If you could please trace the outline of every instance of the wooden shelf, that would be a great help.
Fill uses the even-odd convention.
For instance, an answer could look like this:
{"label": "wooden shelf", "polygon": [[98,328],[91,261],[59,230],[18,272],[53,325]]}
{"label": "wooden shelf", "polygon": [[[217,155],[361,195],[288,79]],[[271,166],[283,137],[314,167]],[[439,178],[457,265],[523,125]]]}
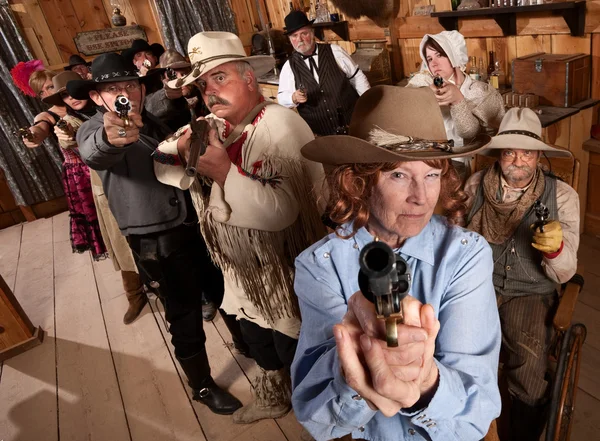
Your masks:
{"label": "wooden shelf", "polygon": [[324,40],[324,30],[328,29],[332,31],[339,36],[342,40],[349,41],[349,30],[347,21],[338,21],[340,22],[335,22],[313,23],[312,26],[316,35],[320,40]]}
{"label": "wooden shelf", "polygon": [[480,17],[493,18],[503,31],[504,36],[512,36],[517,34],[517,22],[516,18],[518,14],[546,11],[550,11],[554,14],[563,16],[573,36],[584,36],[585,21],[586,1],[574,1],[572,2],[550,3],[538,5],[507,7],[484,8],[460,11],[435,12],[431,13],[431,17],[437,17],[441,25],[447,30],[458,30],[458,22],[459,18]]}

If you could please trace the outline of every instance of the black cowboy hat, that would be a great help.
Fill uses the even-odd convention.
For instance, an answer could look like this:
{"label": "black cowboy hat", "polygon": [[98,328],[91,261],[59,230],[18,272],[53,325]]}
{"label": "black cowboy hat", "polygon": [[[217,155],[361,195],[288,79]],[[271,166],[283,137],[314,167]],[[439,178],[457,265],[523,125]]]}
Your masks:
{"label": "black cowboy hat", "polygon": [[84,65],[90,67],[91,63],[86,61],[80,56],[75,54],[70,56],[68,65],[64,67],[64,70],[67,71],[71,70],[74,67],[80,65]]}
{"label": "black cowboy hat", "polygon": [[136,53],[141,52],[149,51],[153,53],[158,61],[160,57],[165,51],[164,47],[158,43],[154,43],[151,45],[145,40],[141,39],[137,39],[132,42],[131,48],[125,50],[121,53],[126,60],[133,62],[134,57]]}
{"label": "black cowboy hat", "polygon": [[89,99],[89,91],[95,90],[98,84],[135,80],[139,80],[143,84],[152,79],[154,75],[165,70],[157,69],[150,70],[146,75],[141,77],[137,75],[137,69],[130,60],[126,60],[123,56],[116,53],[106,53],[95,58],[91,65],[92,80],[76,80],[67,82],[67,91],[71,97],[78,99]]}
{"label": "black cowboy hat", "polygon": [[294,10],[285,17],[284,35],[288,35],[294,32],[303,27],[307,26],[311,26],[315,20],[309,20],[305,13],[298,10]]}

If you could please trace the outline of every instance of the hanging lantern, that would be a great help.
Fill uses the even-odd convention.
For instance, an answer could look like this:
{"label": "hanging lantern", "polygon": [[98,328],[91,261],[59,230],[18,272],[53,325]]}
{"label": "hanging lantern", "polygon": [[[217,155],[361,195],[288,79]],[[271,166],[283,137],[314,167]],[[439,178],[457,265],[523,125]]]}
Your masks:
{"label": "hanging lantern", "polygon": [[127,21],[126,22],[126,17],[121,14],[121,2],[118,0],[111,0],[110,3],[111,7],[113,7],[113,15],[111,18],[112,24],[115,26],[125,26]]}

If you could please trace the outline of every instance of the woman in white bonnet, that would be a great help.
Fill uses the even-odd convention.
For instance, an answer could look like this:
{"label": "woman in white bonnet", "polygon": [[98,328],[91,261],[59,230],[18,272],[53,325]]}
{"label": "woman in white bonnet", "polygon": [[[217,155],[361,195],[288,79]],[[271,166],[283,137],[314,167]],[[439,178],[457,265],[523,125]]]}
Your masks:
{"label": "woman in white bonnet", "polygon": [[[491,135],[495,134],[505,113],[504,105],[501,96],[497,90],[487,83],[474,80],[465,73],[466,65],[468,61],[467,49],[463,35],[456,31],[445,31],[434,35],[425,35],[420,44],[420,54],[423,61],[421,71],[411,78],[407,87],[430,87],[436,94],[436,98],[441,108],[448,139],[453,139],[456,146],[463,146],[463,139],[471,139],[477,134],[483,132]],[[438,75],[444,79],[443,85],[439,90],[433,83],[433,78]]]}

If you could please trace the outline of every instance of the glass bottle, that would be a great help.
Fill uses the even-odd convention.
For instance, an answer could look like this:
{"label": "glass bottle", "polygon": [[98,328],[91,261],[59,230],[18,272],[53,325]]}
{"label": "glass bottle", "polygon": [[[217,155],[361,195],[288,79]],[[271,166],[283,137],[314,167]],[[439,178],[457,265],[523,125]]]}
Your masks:
{"label": "glass bottle", "polygon": [[480,81],[487,81],[487,74],[484,68],[483,60],[482,57],[479,57],[479,67]]}
{"label": "glass bottle", "polygon": [[289,9],[290,7],[289,11],[292,12],[293,12],[295,8],[294,9],[293,2],[290,1],[289,4]]}
{"label": "glass bottle", "polygon": [[316,22],[319,23],[325,23],[330,21],[329,17],[329,13],[327,5],[326,0],[325,0],[321,2],[317,2],[316,17]]}
{"label": "glass bottle", "polygon": [[477,60],[475,56],[471,56],[470,59],[470,66],[469,75],[473,80],[478,81],[480,80],[480,74],[477,68]]}
{"label": "glass bottle", "polygon": [[490,83],[494,88],[498,89],[505,86],[505,75],[504,71],[503,71],[499,61],[495,61],[495,66],[494,70],[490,76]]}
{"label": "glass bottle", "polygon": [[489,57],[487,69],[487,77],[489,78],[494,70],[495,54],[495,52],[493,51],[489,51]]}

